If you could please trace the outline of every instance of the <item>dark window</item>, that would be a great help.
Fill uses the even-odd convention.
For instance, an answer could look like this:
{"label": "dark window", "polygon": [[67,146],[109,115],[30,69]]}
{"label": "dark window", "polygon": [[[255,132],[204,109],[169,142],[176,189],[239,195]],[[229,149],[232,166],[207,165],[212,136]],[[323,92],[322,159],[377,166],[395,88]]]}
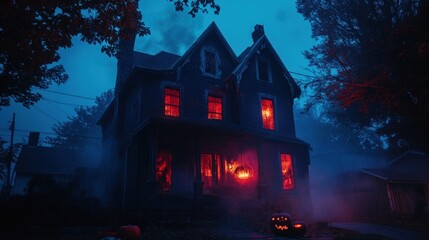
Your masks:
{"label": "dark window", "polygon": [[208,119],[214,119],[221,120],[222,118],[222,98],[218,97],[208,96]]}
{"label": "dark window", "polygon": [[282,179],[282,183],[283,189],[288,190],[293,189],[294,185],[293,170],[292,162],[292,158],[290,154],[281,154],[281,163]]}
{"label": "dark window", "polygon": [[268,62],[265,60],[261,58],[259,58],[258,61],[258,79],[261,80],[265,81],[269,81],[269,75],[268,66]]}
{"label": "dark window", "polygon": [[274,118],[274,111],[273,100],[269,99],[266,99],[262,98],[261,101],[261,111],[263,126],[265,129],[269,129],[273,130],[275,129]]}
{"label": "dark window", "polygon": [[164,105],[165,114],[166,116],[170,116],[177,117],[180,115],[180,93],[178,89],[169,88],[165,88],[164,93],[164,99],[165,107]]}
{"label": "dark window", "polygon": [[208,73],[212,74],[216,74],[216,58],[215,53],[211,52],[212,51],[205,50],[205,72]]}

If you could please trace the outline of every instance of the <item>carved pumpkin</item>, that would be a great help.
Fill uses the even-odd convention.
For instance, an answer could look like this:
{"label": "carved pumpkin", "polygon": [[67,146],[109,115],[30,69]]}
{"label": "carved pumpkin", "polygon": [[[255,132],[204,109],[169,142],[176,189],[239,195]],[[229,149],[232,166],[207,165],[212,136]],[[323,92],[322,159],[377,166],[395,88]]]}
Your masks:
{"label": "carved pumpkin", "polygon": [[305,223],[301,221],[297,221],[292,224],[293,230],[293,234],[296,236],[304,236],[307,230],[307,227]]}
{"label": "carved pumpkin", "polygon": [[128,226],[121,226],[118,231],[118,237],[122,240],[136,240],[141,239],[141,234],[140,229],[138,226],[134,225],[130,225]]}
{"label": "carved pumpkin", "polygon": [[293,229],[291,218],[289,214],[287,213],[275,213],[271,215],[270,225],[271,229],[274,234],[283,236],[287,235],[291,235],[293,231],[292,227]]}

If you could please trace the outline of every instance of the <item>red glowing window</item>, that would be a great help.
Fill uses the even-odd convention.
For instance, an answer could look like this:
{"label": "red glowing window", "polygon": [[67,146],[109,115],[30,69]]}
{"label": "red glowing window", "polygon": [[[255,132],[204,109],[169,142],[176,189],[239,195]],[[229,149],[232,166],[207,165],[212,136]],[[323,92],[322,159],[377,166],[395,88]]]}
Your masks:
{"label": "red glowing window", "polygon": [[221,120],[222,118],[222,98],[216,97],[208,96],[208,119],[214,119]]}
{"label": "red glowing window", "polygon": [[263,126],[265,129],[269,129],[273,130],[275,129],[274,118],[274,113],[273,100],[269,99],[261,99],[261,110]]}
{"label": "red glowing window", "polygon": [[178,89],[169,88],[165,88],[164,92],[165,114],[166,116],[170,116],[177,117],[180,115],[180,93]]}
{"label": "red glowing window", "polygon": [[215,185],[220,181],[221,173],[221,155],[219,154],[201,154],[201,171],[202,179],[204,183],[204,188],[211,188]]}
{"label": "red glowing window", "polygon": [[170,152],[166,151],[161,151],[157,153],[156,164],[156,177],[158,188],[159,190],[163,191],[167,191],[171,190],[171,186],[172,162],[172,156]]}
{"label": "red glowing window", "polygon": [[290,154],[281,154],[280,157],[281,162],[282,180],[283,189],[288,190],[293,189],[294,185],[293,170],[292,162],[292,158]]}

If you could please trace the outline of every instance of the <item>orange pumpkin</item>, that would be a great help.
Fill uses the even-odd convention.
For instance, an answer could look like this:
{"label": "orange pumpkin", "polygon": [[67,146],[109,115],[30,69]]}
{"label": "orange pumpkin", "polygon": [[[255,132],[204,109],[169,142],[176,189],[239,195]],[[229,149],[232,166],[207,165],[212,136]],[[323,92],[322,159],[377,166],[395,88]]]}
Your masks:
{"label": "orange pumpkin", "polygon": [[276,234],[277,235],[284,236],[291,235],[293,230],[292,229],[292,223],[290,215],[287,213],[275,213],[271,215],[270,225],[272,233]]}
{"label": "orange pumpkin", "polygon": [[127,226],[121,226],[118,231],[118,237],[122,239],[123,240],[136,240],[141,239],[141,232],[139,227],[135,225],[129,225]]}

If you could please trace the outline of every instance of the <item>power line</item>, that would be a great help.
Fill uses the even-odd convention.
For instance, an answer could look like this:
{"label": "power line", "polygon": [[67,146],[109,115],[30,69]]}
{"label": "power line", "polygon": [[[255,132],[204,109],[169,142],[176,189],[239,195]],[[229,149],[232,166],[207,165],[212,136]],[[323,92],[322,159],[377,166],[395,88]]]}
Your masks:
{"label": "power line", "polygon": [[83,96],[76,95],[74,94],[72,94],[61,92],[50,90],[39,88],[39,90],[49,92],[63,95],[70,96],[74,97],[79,98],[90,100],[95,100],[97,99]]}
{"label": "power line", "polygon": [[[38,131],[23,129],[15,129],[15,131],[20,132],[39,132],[40,134],[51,135],[60,135],[54,132],[48,132]],[[75,135],[65,134],[67,135],[62,135],[60,136],[69,137],[78,137],[92,139],[101,139],[101,137],[97,137],[81,135]],[[1,136],[10,136],[10,134],[1,134]],[[4,128],[0,128],[0,130],[9,130],[5,128]],[[23,136],[25,136],[24,134]]]}
{"label": "power line", "polygon": [[34,104],[33,107],[48,117],[58,122],[61,122],[59,120],[49,114],[45,112],[36,106]]}
{"label": "power line", "polygon": [[55,100],[44,98],[46,97],[42,97],[43,100],[56,103],[59,104],[67,105],[72,106],[76,106],[87,107],[91,107],[88,105],[82,105],[70,103],[63,102]]}

